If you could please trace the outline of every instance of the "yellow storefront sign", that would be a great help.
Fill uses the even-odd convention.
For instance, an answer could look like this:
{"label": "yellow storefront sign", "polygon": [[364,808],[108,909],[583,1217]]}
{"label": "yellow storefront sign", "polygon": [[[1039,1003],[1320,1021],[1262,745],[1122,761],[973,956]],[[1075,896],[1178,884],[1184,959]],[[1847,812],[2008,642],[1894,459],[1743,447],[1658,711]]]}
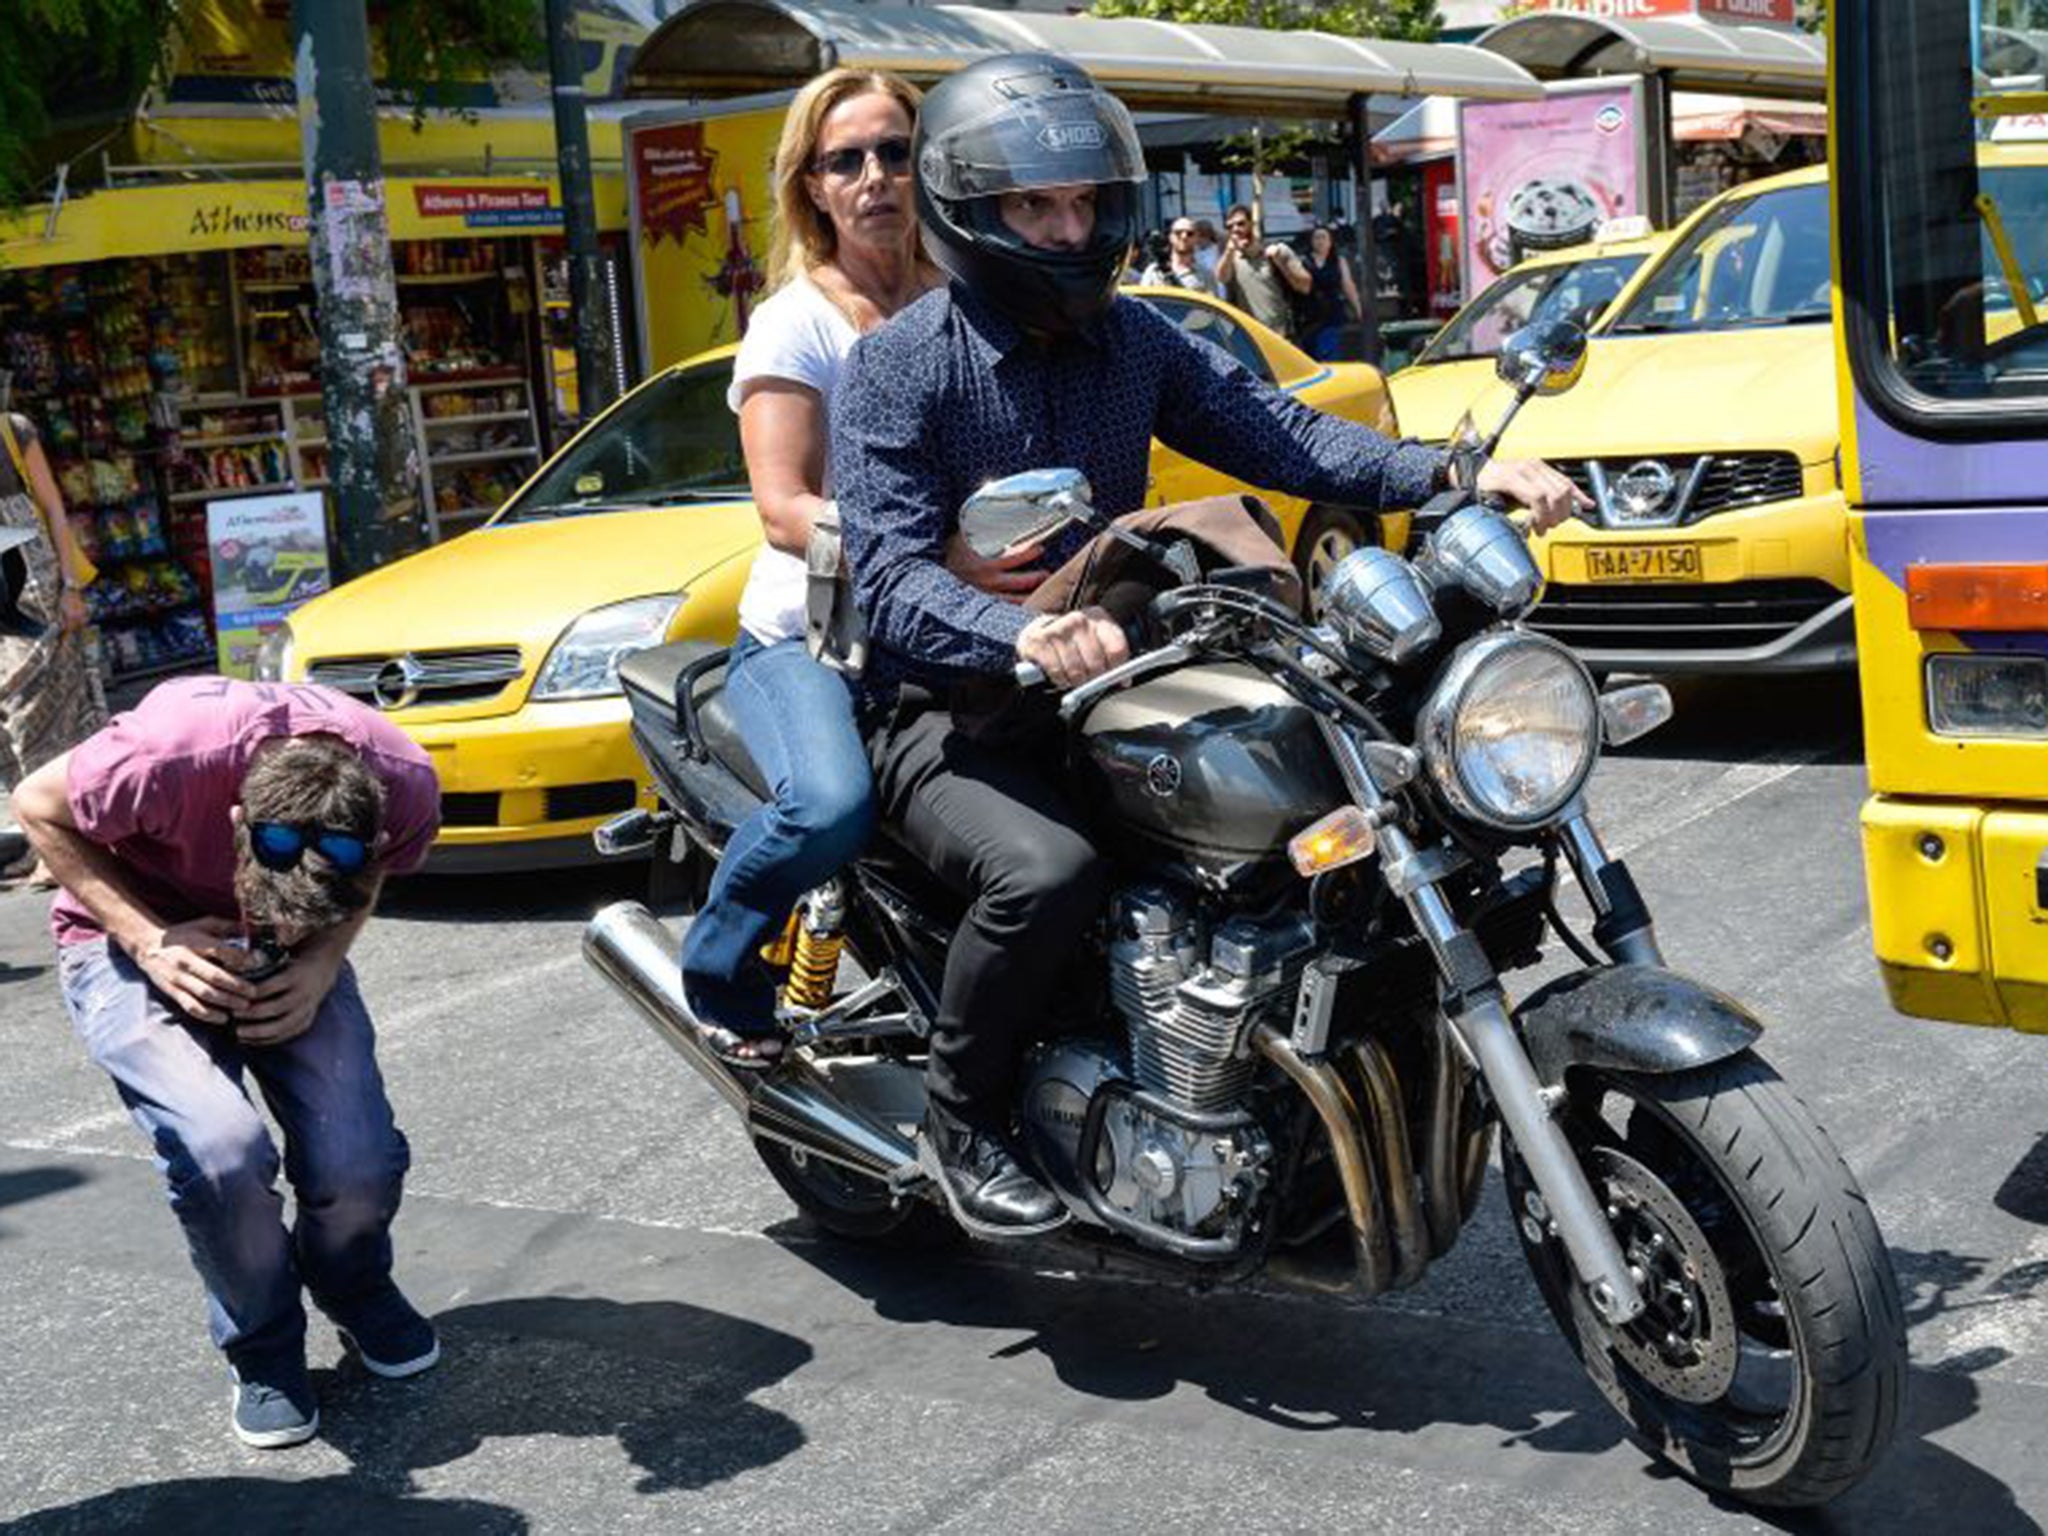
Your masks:
{"label": "yellow storefront sign", "polygon": [[[46,207],[0,221],[0,270],[257,246],[304,245],[308,238],[307,195],[302,180],[191,183],[101,191],[71,200],[53,213]],[[553,178],[526,176],[463,176],[440,178],[393,178],[386,181],[386,205],[393,240],[552,234],[562,230],[559,186]],[[614,173],[593,178],[599,228],[625,227],[624,179]]]}

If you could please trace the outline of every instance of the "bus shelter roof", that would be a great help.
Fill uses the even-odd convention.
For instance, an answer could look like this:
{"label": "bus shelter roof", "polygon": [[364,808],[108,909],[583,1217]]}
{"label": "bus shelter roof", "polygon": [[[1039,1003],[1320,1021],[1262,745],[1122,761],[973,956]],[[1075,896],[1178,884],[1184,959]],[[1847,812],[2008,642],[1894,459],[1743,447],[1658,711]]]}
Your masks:
{"label": "bus shelter roof", "polygon": [[834,66],[886,68],[927,83],[990,54],[1046,50],[1076,61],[1135,110],[1216,111],[1294,118],[1344,117],[1357,93],[1440,94],[1495,99],[1533,99],[1542,93],[1534,77],[1516,61],[1475,46],[1415,43],[1126,18],[1099,18],[949,5],[794,3],[790,0],[693,0],[649,35],[634,58],[625,94],[645,98],[725,97],[789,89]]}
{"label": "bus shelter roof", "polygon": [[1516,61],[1544,80],[1615,74],[1663,74],[1675,89],[1814,100],[1826,99],[1826,50],[1821,37],[1785,27],[1719,23],[1686,16],[1625,21],[1556,11],[1522,15],[1493,27],[1479,38],[1477,46]]}

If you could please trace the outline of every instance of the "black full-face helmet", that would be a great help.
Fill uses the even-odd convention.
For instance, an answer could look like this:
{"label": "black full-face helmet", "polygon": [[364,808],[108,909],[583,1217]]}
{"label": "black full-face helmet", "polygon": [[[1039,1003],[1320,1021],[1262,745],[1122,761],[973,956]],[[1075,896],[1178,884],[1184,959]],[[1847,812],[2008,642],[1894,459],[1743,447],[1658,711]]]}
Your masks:
{"label": "black full-face helmet", "polygon": [[[1017,53],[984,59],[944,80],[927,94],[919,110],[916,143],[916,204],[927,249],[940,267],[1022,328],[1057,335],[1079,329],[1108,310],[1137,228],[1138,187],[1146,175],[1139,139],[1126,108],[1073,63],[1048,53]],[[1029,245],[1003,222],[999,204],[1004,193],[1077,184],[1097,187],[1096,220],[1090,241],[1080,250],[1050,250]]]}

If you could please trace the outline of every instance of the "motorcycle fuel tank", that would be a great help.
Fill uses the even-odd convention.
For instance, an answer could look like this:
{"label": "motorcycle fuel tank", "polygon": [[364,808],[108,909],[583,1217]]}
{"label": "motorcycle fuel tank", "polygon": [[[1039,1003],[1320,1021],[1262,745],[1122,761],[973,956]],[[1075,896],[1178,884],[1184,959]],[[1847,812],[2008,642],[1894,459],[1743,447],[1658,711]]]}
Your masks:
{"label": "motorcycle fuel tank", "polygon": [[1239,663],[1188,666],[1103,697],[1080,722],[1080,748],[1089,774],[1099,781],[1106,822],[1156,856],[1164,856],[1194,881],[1213,890],[1229,890],[1269,876],[1284,862],[1287,839],[1346,799],[1345,789],[1311,713],[1263,674]]}

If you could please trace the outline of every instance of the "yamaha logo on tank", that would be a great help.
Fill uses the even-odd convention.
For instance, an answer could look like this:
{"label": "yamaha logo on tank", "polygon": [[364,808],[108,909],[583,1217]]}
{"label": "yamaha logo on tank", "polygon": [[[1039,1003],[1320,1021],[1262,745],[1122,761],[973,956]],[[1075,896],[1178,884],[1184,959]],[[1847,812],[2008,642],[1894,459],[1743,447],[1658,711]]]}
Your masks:
{"label": "yamaha logo on tank", "polygon": [[1179,760],[1170,754],[1160,753],[1150,759],[1145,769],[1146,786],[1150,793],[1161,798],[1169,798],[1177,794],[1182,786],[1183,772]]}

